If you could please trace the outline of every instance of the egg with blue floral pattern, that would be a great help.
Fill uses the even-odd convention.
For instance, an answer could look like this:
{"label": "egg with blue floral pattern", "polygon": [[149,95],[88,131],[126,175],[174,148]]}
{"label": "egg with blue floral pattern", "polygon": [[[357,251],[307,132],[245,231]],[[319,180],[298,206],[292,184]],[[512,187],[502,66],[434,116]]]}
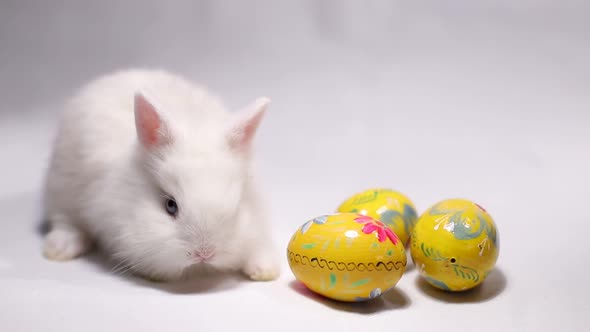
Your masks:
{"label": "egg with blue floral pattern", "polygon": [[499,235],[494,221],[489,213],[481,206],[469,200],[463,199],[447,199],[432,206],[421,215],[414,228],[412,235],[410,251],[412,259],[419,272],[426,282],[437,288],[448,291],[462,291],[474,288],[483,282],[489,273],[494,269],[499,253]]}
{"label": "egg with blue floral pattern", "polygon": [[354,213],[335,213],[319,216],[307,221],[296,230],[288,243],[287,256],[290,268],[296,278],[312,291],[333,300],[348,302],[367,301],[378,297],[395,287],[405,271],[407,260],[404,245],[394,231],[387,227],[383,223],[368,216]]}

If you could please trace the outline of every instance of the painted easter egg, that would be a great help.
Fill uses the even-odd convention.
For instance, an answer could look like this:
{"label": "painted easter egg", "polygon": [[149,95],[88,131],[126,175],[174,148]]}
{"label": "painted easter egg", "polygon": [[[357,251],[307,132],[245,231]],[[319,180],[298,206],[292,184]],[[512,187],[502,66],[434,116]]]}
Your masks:
{"label": "painted easter egg", "polygon": [[410,199],[401,193],[394,190],[382,188],[375,188],[356,193],[346,200],[338,207],[337,212],[344,213],[357,213],[369,216],[382,222],[394,231],[399,237],[404,245],[408,245],[410,235],[417,218],[416,208]]}
{"label": "painted easter egg", "polygon": [[482,207],[468,200],[462,199],[449,199],[435,204],[423,213],[418,220],[413,230],[410,250],[412,259],[422,277],[434,287],[449,291],[460,291],[470,289],[482,283],[495,266],[499,253],[499,238],[495,223],[489,213]]}
{"label": "painted easter egg", "polygon": [[370,217],[353,213],[337,213],[317,217],[304,223],[291,237],[287,250],[289,265],[296,278],[312,291],[335,300],[349,302],[364,301],[379,297],[397,284],[405,270],[407,260],[404,246],[396,234],[382,223]]}

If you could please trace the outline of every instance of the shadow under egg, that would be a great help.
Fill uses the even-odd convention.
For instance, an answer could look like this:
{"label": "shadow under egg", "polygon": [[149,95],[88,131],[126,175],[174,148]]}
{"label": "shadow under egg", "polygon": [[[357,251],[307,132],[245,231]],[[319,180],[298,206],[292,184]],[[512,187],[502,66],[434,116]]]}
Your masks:
{"label": "shadow under egg", "polygon": [[417,287],[421,292],[429,297],[442,302],[449,303],[474,303],[485,302],[493,299],[502,293],[507,286],[507,279],[502,270],[496,267],[487,277],[483,282],[474,288],[463,291],[447,291],[439,289],[431,285],[419,274],[416,276],[415,283]]}
{"label": "shadow under egg", "polygon": [[361,302],[346,302],[334,300],[314,292],[306,287],[303,283],[297,280],[292,280],[289,284],[290,288],[301,295],[334,310],[367,315],[370,314],[375,314],[383,311],[404,309],[410,306],[411,302],[405,293],[400,289],[394,288],[374,299]]}

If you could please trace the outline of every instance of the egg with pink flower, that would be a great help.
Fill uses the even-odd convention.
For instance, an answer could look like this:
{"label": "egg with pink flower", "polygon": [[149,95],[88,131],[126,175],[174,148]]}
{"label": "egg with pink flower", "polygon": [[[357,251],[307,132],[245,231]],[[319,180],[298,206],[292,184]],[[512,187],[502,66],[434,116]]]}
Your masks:
{"label": "egg with pink flower", "polygon": [[312,291],[328,298],[340,301],[354,302],[371,300],[384,294],[396,286],[405,271],[407,260],[404,245],[394,231],[379,221],[365,215],[353,213],[336,213],[316,217],[309,220],[296,229],[288,244],[287,255],[289,265],[296,279]]}

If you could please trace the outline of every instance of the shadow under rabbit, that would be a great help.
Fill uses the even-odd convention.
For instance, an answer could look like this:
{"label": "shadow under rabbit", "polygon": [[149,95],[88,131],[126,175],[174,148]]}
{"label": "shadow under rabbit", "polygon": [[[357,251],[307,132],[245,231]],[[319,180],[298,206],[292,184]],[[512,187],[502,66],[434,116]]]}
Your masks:
{"label": "shadow under rabbit", "polygon": [[138,286],[154,288],[168,293],[177,294],[185,294],[214,293],[236,288],[249,280],[246,276],[238,272],[230,272],[218,271],[212,268],[206,267],[200,267],[189,268],[179,280],[171,281],[162,281],[149,279],[129,272],[125,272],[125,267],[122,272],[115,272],[121,270],[114,262],[106,258],[102,253],[95,250],[84,258],[98,267],[103,273],[107,273]]}

